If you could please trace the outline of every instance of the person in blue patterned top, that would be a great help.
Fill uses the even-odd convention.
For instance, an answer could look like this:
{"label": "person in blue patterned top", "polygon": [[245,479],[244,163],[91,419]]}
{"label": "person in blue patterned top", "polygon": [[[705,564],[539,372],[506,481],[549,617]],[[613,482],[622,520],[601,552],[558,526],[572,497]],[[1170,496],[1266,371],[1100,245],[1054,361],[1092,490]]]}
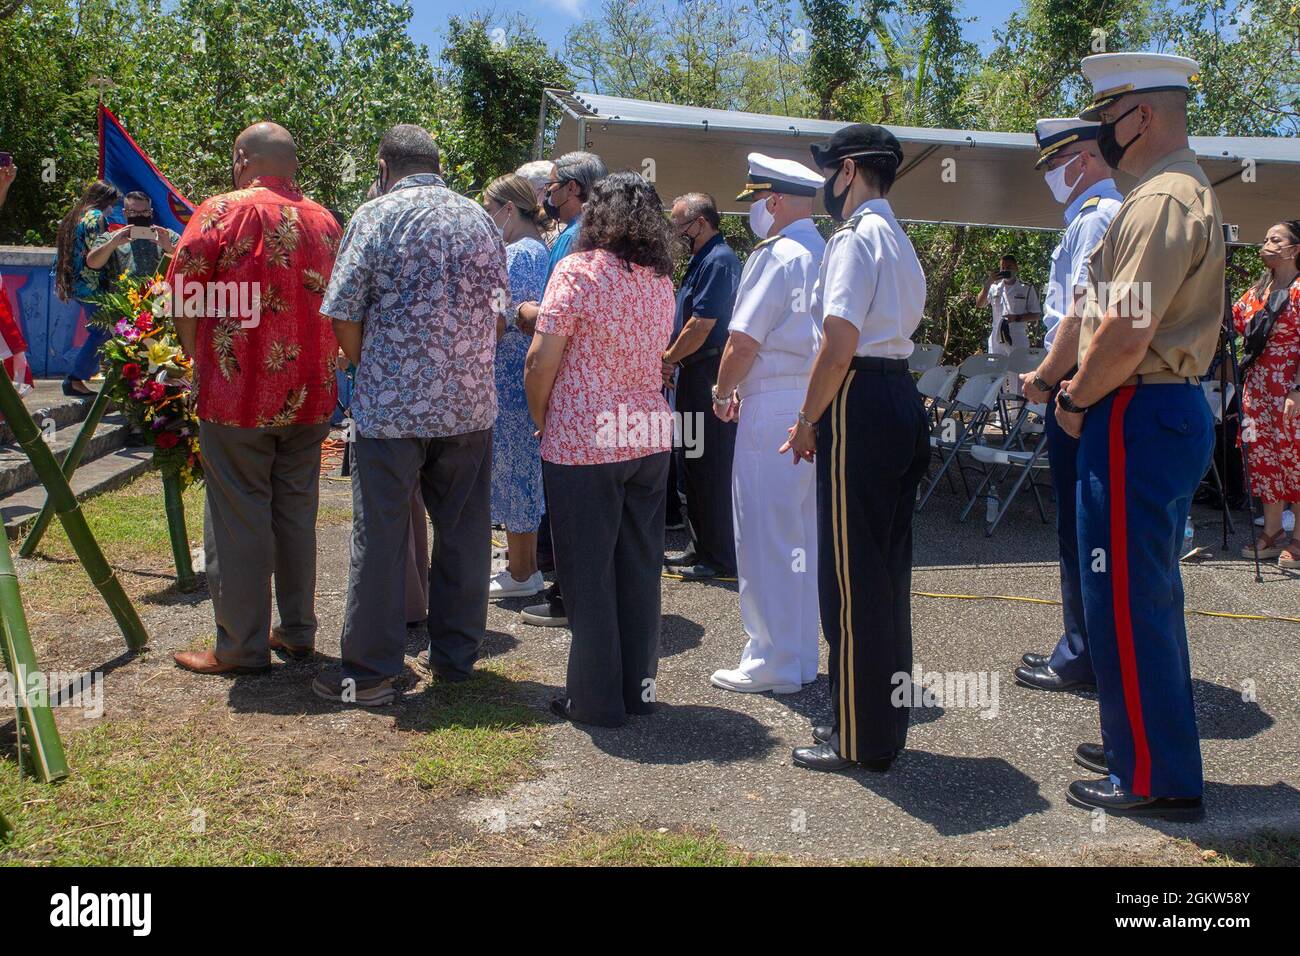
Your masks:
{"label": "person in blue patterned top", "polygon": [[71,396],[92,396],[97,393],[85,384],[99,369],[99,348],[112,334],[89,323],[98,308],[95,298],[108,289],[104,269],[95,269],[88,266],[86,256],[94,244],[108,229],[107,213],[121,198],[120,190],[108,183],[98,180],[90,184],[77,204],[63,217],[57,233],[57,259],[55,269],[55,290],[60,300],[64,302],[74,299],[84,306],[86,313],[86,338],[76,354],[63,383],[63,394]]}
{"label": "person in blue patterned top", "polygon": [[405,565],[413,492],[419,487],[433,525],[435,541],[429,578],[429,649],[415,664],[449,681],[469,679],[486,633],[488,588],[491,567],[490,514],[491,430],[497,414],[495,367],[497,318],[508,308],[510,294],[504,241],[482,206],[448,189],[441,178],[439,152],[431,135],[420,127],[402,124],[387,131],[378,149],[379,196],[359,208],[346,229],[320,311],[331,320],[341,349],[357,369],[352,405],[355,425],[353,491],[354,520],[348,596],[342,638],[342,671],[318,675],[312,690],[322,698],[371,707],[395,699],[394,679],[403,672],[406,638]]}
{"label": "person in blue patterned top", "polygon": [[518,303],[541,300],[548,268],[548,251],[541,237],[540,222],[545,220],[530,183],[514,173],[494,180],[484,190],[483,205],[505,239],[512,306],[499,318],[495,373],[498,407],[492,446],[492,522],[506,526],[509,564],[490,579],[489,598],[539,594],[544,585],[537,558],[537,532],[544,510],[539,444],[529,414],[523,384],[524,361],[533,336],[518,328],[514,321]]}

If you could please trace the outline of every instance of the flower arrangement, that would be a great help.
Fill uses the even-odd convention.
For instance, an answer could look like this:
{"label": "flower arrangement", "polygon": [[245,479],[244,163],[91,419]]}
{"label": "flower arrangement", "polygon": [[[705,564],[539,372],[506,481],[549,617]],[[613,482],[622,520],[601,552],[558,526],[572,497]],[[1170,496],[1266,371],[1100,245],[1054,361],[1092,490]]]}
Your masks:
{"label": "flower arrangement", "polygon": [[146,443],[153,448],[153,465],[165,478],[176,477],[181,490],[202,478],[193,373],[190,361],[182,353],[173,323],[165,316],[165,286],[157,276],[134,280],[125,273],[119,277],[113,291],[98,298],[99,308],[92,321],[113,334],[102,349],[110,398],[121,408],[129,423],[142,431]]}

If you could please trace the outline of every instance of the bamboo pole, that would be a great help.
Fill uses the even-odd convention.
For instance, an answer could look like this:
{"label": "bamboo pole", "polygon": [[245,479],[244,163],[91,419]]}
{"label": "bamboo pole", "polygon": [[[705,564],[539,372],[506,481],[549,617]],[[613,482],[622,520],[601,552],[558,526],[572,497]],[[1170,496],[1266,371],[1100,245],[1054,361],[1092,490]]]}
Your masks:
{"label": "bamboo pole", "polygon": [[177,589],[183,593],[194,592],[197,588],[197,581],[192,567],[181,486],[178,475],[173,474],[163,477],[164,500],[170,539],[176,571]]}
{"label": "bamboo pole", "polygon": [[139,650],[147,644],[148,636],[135,610],[94,537],[67,480],[64,476],[8,376],[0,373],[0,412],[9,422],[20,445],[31,461],[64,528],[70,543],[87,574],[107,604],[119,627],[130,650]]}
{"label": "bamboo pole", "polygon": [[[82,458],[110,402],[109,394],[120,377],[120,372],[115,365],[108,370],[99,393],[92,404],[76,438],[66,454],[61,465],[62,474],[70,481]],[[28,558],[33,555],[54,514],[52,499],[48,495],[36,520],[24,540],[18,552],[20,557]]]}
{"label": "bamboo pole", "polygon": [[38,777],[46,784],[66,778],[68,770],[64,753],[47,697],[47,688],[30,694],[28,686],[29,676],[40,673],[28,630],[16,575],[6,539],[0,551],[0,632],[11,685],[17,703],[20,727],[26,731],[28,750]]}

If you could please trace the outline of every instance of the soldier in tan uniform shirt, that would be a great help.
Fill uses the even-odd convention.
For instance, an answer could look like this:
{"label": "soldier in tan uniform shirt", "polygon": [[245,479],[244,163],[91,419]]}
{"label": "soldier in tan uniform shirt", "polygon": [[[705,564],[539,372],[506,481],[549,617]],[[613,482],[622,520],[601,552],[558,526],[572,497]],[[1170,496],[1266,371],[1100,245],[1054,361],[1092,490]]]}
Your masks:
{"label": "soldier in tan uniform shirt", "polygon": [[1198,64],[1184,57],[1150,54],[1101,54],[1082,61],[1096,98],[1080,118],[1101,120],[1097,145],[1108,164],[1138,178],[1090,259],[1088,297],[1080,333],[1079,370],[1058,395],[1057,421],[1066,432],[1078,436],[1078,529],[1085,615],[1099,696],[1102,745],[1082,744],[1075,761],[1106,776],[1071,784],[1067,798],[1076,805],[1112,813],[1194,818],[1203,814],[1201,759],[1194,709],[1178,555],[1192,496],[1208,465],[1213,446],[1212,418],[1197,379],[1206,372],[1215,349],[1224,307],[1224,243],[1220,211],[1209,182],[1187,144],[1186,88]]}

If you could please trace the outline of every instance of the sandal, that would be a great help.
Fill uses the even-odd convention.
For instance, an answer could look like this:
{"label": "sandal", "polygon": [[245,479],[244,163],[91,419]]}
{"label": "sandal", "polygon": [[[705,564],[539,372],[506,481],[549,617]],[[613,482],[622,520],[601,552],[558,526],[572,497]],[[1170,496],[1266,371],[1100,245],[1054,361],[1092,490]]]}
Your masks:
{"label": "sandal", "polygon": [[1300,538],[1292,537],[1287,545],[1279,554],[1278,563],[1279,567],[1286,569],[1300,569]]}
{"label": "sandal", "polygon": [[1254,547],[1248,545],[1241,548],[1241,555],[1246,558],[1253,558],[1258,550],[1258,556],[1261,560],[1277,558],[1282,554],[1288,539],[1288,534],[1285,530],[1281,529],[1271,536],[1263,532],[1259,534]]}

